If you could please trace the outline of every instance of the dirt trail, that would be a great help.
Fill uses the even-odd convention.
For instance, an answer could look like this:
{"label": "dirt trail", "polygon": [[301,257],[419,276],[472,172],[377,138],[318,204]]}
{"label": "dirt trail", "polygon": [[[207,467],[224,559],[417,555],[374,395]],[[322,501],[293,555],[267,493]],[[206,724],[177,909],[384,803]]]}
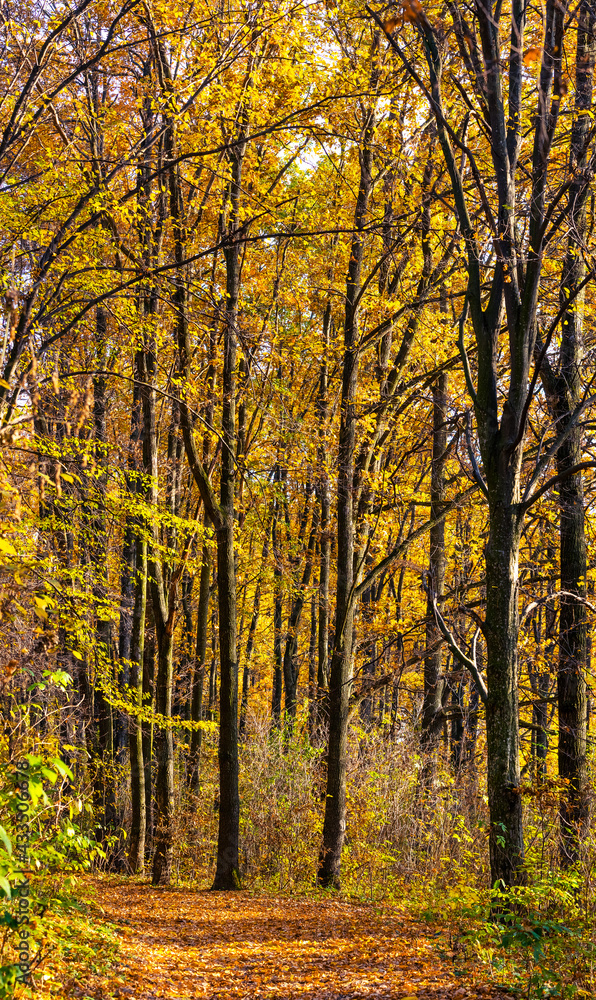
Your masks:
{"label": "dirt trail", "polygon": [[261,1000],[432,1000],[497,1000],[504,995],[475,981],[472,967],[462,966],[452,954],[446,955],[437,941],[424,935],[426,929],[399,915],[378,914],[370,907],[331,900],[295,900],[252,896],[248,893],[217,893],[151,889],[148,885],[93,879],[99,905],[106,919],[118,925],[121,945],[120,961],[110,977],[68,985],[68,998],[93,997],[98,1000],[114,997],[124,1000]]}

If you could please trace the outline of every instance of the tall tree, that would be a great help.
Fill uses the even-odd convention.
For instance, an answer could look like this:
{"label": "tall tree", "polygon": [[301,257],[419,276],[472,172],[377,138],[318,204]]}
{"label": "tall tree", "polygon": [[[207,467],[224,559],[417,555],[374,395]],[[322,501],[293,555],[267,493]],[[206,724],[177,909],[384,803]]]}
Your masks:
{"label": "tall tree", "polygon": [[537,338],[537,358],[553,421],[565,439],[557,452],[556,462],[559,479],[560,539],[560,581],[563,594],[560,599],[558,687],[559,743],[559,774],[564,783],[560,809],[562,861],[566,864],[577,861],[581,835],[586,823],[588,811],[586,721],[586,684],[589,629],[585,604],[587,568],[582,473],[582,430],[575,417],[583,397],[581,367],[584,351],[584,307],[586,268],[583,251],[587,230],[587,205],[590,197],[585,175],[592,153],[593,80],[596,55],[596,8],[590,0],[583,0],[574,15],[577,20],[577,39],[575,57],[574,118],[569,147],[569,234],[561,281],[560,307],[562,311],[560,348],[556,368],[548,357],[542,337]]}
{"label": "tall tree", "polygon": [[[529,78],[524,66],[541,53],[535,47],[523,61],[529,8],[515,0],[507,11],[499,4],[477,2],[467,18],[458,4],[449,4],[454,39],[458,48],[462,76],[466,72],[470,94],[461,129],[445,99],[445,45],[420,4],[409,4],[408,21],[421,42],[429,77],[424,78],[396,37],[392,23],[385,32],[388,41],[425,96],[434,115],[444,162],[448,171],[465,251],[467,277],[466,294],[477,353],[476,373],[473,377],[465,350],[463,334],[467,309],[462,313],[460,347],[476,421],[483,476],[476,463],[475,447],[470,441],[470,456],[489,511],[489,535],[486,553],[487,728],[491,882],[508,885],[523,879],[524,844],[520,784],[518,709],[518,591],[520,535],[525,512],[538,497],[536,486],[547,462],[568,437],[574,420],[557,433],[556,446],[523,483],[524,440],[538,371],[530,372],[536,341],[536,316],[546,248],[554,233],[548,227],[569,184],[560,174],[554,145],[565,88],[562,74],[568,6],[555,0],[547,1],[544,17],[544,41],[537,84]],[[505,380],[501,369],[499,339],[503,319],[506,325],[508,345]],[[490,158],[490,175],[481,173],[480,146]],[[510,34],[508,58],[503,59],[503,28]],[[571,205],[557,216],[554,232],[569,213]],[[471,129],[470,105],[479,126]],[[379,16],[368,8],[377,25],[383,26]],[[489,271],[485,250],[491,248]],[[528,226],[517,224],[523,213]],[[539,26],[531,24],[534,38]]]}

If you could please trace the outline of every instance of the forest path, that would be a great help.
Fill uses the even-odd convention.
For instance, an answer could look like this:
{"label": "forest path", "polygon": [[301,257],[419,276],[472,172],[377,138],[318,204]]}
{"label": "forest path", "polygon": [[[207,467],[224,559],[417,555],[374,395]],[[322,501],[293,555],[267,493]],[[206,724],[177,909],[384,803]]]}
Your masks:
{"label": "forest path", "polygon": [[87,978],[84,984],[69,983],[69,998],[93,997],[97,1000],[212,1000],[387,1000],[496,1000],[505,994],[475,981],[473,966],[454,961],[453,953],[445,954],[446,943],[428,936],[430,928],[415,923],[399,913],[341,901],[280,898],[253,895],[248,892],[226,893],[180,890],[157,890],[146,884],[108,879],[91,879],[101,914],[118,927],[120,958],[109,977]]}

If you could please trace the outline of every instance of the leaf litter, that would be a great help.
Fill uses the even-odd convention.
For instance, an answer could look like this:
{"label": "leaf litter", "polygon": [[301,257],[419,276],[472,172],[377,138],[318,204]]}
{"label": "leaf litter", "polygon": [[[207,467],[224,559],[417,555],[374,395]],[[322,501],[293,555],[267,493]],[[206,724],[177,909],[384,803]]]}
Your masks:
{"label": "leaf litter", "polygon": [[242,891],[233,893],[153,888],[148,884],[98,876],[84,880],[93,888],[106,920],[117,926],[120,959],[107,973],[79,978],[61,977],[69,1000],[286,1000],[502,1000],[508,995],[487,984],[472,959],[458,962],[438,946],[435,935],[395,907],[376,907],[332,899],[278,898]]}

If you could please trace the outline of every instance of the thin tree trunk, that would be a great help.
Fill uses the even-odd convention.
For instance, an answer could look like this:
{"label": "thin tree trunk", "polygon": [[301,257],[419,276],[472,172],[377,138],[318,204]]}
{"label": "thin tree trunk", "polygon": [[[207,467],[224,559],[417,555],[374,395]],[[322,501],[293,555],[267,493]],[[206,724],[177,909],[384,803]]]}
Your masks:
{"label": "thin tree trunk", "polygon": [[[582,473],[568,474],[582,459],[582,430],[579,424],[572,427],[557,453],[557,472],[562,477],[559,486],[560,534],[560,588],[576,597],[561,597],[559,628],[559,657],[557,683],[559,726],[558,760],[560,777],[564,783],[560,804],[561,832],[561,859],[564,866],[573,863],[578,859],[580,841],[585,830],[588,812],[587,741],[586,722],[586,680],[589,630],[585,606],[581,602],[586,593],[586,549]],[[567,253],[563,265],[561,288],[561,305],[572,299],[563,314],[558,371],[552,368],[547,358],[543,359],[541,373],[557,434],[569,429],[571,417],[582,398],[581,364],[584,352],[584,293],[580,288],[585,276],[583,248],[586,232],[586,212],[589,193],[584,176],[588,161],[590,132],[592,128],[593,80],[596,57],[596,12],[590,0],[582,0],[579,6],[576,60],[575,115],[571,130],[570,157],[571,184],[569,194],[571,222]]]}
{"label": "thin tree trunk", "polygon": [[310,581],[318,531],[319,511],[315,507],[313,514],[302,577],[298,590],[293,599],[288,624],[288,629],[283,661],[283,669],[285,688],[285,709],[287,726],[291,730],[296,714],[296,707],[298,672],[297,652],[298,648],[298,632],[304,606],[306,591]]}
{"label": "thin tree trunk", "polygon": [[[207,638],[209,623],[209,605],[211,570],[211,560],[208,546],[204,544],[203,549],[200,578],[199,599],[197,618],[195,660],[192,684],[191,711],[191,719],[194,724],[202,721],[203,711],[203,695],[206,664]],[[202,740],[202,730],[198,727],[192,730],[190,744],[187,774],[187,781],[190,788],[194,791],[198,791],[200,784],[200,759]]]}
{"label": "thin tree trunk", "polygon": [[363,229],[365,225],[372,186],[372,150],[367,140],[372,136],[374,112],[370,109],[365,141],[360,150],[360,181],[354,219],[354,228],[346,284],[341,410],[338,450],[337,515],[337,570],[335,634],[329,681],[329,732],[327,758],[327,784],[322,844],[319,858],[318,881],[322,886],[339,886],[341,858],[346,826],[346,801],[348,713],[353,671],[353,648],[354,602],[351,591],[354,580],[354,553],[355,549],[353,484],[356,425],[356,393],[358,381],[358,307],[364,246]]}
{"label": "thin tree trunk", "polygon": [[[107,528],[98,503],[93,519],[92,563],[94,567],[93,582],[93,595],[97,606],[96,629],[97,641],[95,695],[94,701],[101,762],[101,780],[103,784],[104,817],[101,825],[102,837],[115,833],[117,825],[115,758],[114,715],[107,693],[113,680],[112,637],[111,623],[106,607],[108,598],[107,579]],[[106,380],[104,375],[95,375],[93,379],[93,415],[97,462],[102,471],[97,482],[97,489],[104,491],[107,486],[107,475]],[[105,354],[107,334],[107,317],[104,309],[98,308],[96,312],[96,345],[100,368],[106,367],[101,362]]]}
{"label": "thin tree trunk", "polygon": [[251,679],[250,666],[254,644],[254,640],[259,619],[263,577],[269,554],[270,537],[273,515],[273,503],[265,529],[265,537],[263,543],[260,570],[253,601],[253,611],[249,628],[246,646],[239,728],[239,738],[243,738],[245,733],[249,690]]}
{"label": "thin tree trunk", "polygon": [[[558,431],[562,430],[582,398],[581,367],[584,350],[583,324],[584,318],[584,295],[578,289],[585,276],[585,264],[582,250],[586,232],[586,214],[588,191],[579,195],[588,156],[588,136],[592,127],[593,81],[596,52],[596,12],[591,0],[582,0],[578,16],[578,36],[576,58],[576,116],[572,127],[570,167],[576,174],[569,196],[573,206],[571,231],[568,250],[563,269],[562,296],[576,295],[563,317],[556,413]],[[589,629],[585,605],[581,601],[563,597],[560,606],[559,635],[558,695],[559,741],[558,753],[559,775],[565,784],[560,804],[561,826],[561,860],[565,866],[578,860],[580,841],[586,829],[589,793],[587,766],[586,687]],[[587,569],[582,472],[568,476],[568,470],[580,462],[582,457],[582,429],[577,425],[557,453],[557,471],[563,477],[559,487],[560,521],[560,569],[561,589],[585,599]]]}
{"label": "thin tree trunk", "polygon": [[[152,881],[153,885],[168,885],[171,879],[173,859],[174,779],[173,735],[170,722],[172,714],[173,654],[173,635],[176,588],[183,564],[173,573],[168,593],[165,586],[162,567],[158,553],[158,524],[156,518],[151,525],[153,534],[148,553],[148,575],[150,583],[157,651],[157,667],[154,687],[156,711],[161,718],[157,724],[155,747],[157,766],[155,786],[155,825]],[[143,437],[143,453],[145,472],[149,479],[149,500],[157,518],[158,484],[158,434],[156,421],[154,379],[156,365],[155,344],[150,342],[145,349],[142,395],[144,428]]]}
{"label": "thin tree trunk", "polygon": [[[154,728],[153,721],[142,723],[142,752],[144,767],[145,805],[146,818],[145,833],[145,854],[147,859],[152,855],[153,849],[155,824],[153,756],[154,750]],[[155,709],[155,642],[151,601],[146,606],[146,618],[145,643],[143,657],[143,705],[151,709],[152,714]],[[147,629],[149,617],[151,620],[151,630]]]}
{"label": "thin tree trunk", "polygon": [[170,885],[173,861],[174,783],[174,761],[172,728],[167,723],[172,717],[173,645],[173,635],[168,621],[156,620],[157,658],[156,699],[156,712],[164,718],[165,724],[158,722],[155,743],[157,767],[155,785],[155,803],[156,807],[155,830],[155,842],[153,860],[152,885]]}
{"label": "thin tree trunk", "polygon": [[450,744],[451,752],[451,762],[453,770],[456,776],[460,774],[463,762],[464,746],[464,694],[462,681],[460,680],[453,684],[451,692],[451,707],[452,711],[451,728],[451,740]]}
{"label": "thin tree trunk", "polygon": [[331,503],[329,477],[327,465],[328,377],[328,358],[330,346],[331,300],[328,299],[323,321],[323,333],[322,356],[318,397],[319,435],[320,441],[317,454],[319,469],[319,477],[317,488],[320,504],[320,549],[318,611],[318,660],[317,683],[317,728],[319,728],[326,713],[326,708],[323,702],[327,695],[329,682],[329,601],[331,550]]}
{"label": "thin tree trunk", "polygon": [[308,730],[311,742],[315,733],[317,717],[317,599],[317,592],[313,589],[311,596],[311,605],[310,626],[308,687],[309,704],[308,725]]}
{"label": "thin tree trunk", "polygon": [[[283,575],[281,545],[281,531],[279,525],[280,498],[276,496],[274,502],[274,511],[272,527],[272,539],[274,555],[274,598],[273,621],[274,628],[273,643],[273,660],[274,666],[272,690],[271,723],[273,729],[278,728],[281,720],[282,686],[283,682],[282,633],[282,616],[283,610],[282,581]],[[279,465],[276,465],[275,482],[280,482],[280,474]]]}
{"label": "thin tree trunk", "polygon": [[[129,658],[131,662],[131,695],[136,708],[140,710],[143,706],[143,674],[147,601],[147,541],[142,537],[143,519],[131,516],[127,520],[127,528],[133,541],[132,549],[133,559],[130,576],[132,586],[133,600],[131,620]],[[128,865],[132,873],[143,873],[145,865],[145,847],[147,819],[144,758],[143,753],[143,727],[139,717],[131,715],[129,719],[129,736],[132,816]],[[128,484],[131,496],[142,497],[145,492],[139,472],[142,465],[141,457],[137,451],[142,438],[143,422],[140,388],[135,384],[133,398],[133,412],[131,420],[129,471],[133,473]],[[137,352],[135,360],[135,373],[138,381],[142,380],[143,367],[142,352]],[[121,623],[121,635],[128,632],[128,622]]]}
{"label": "thin tree trunk", "polygon": [[[445,523],[443,519],[430,530],[429,578],[427,609],[426,640],[426,654],[424,662],[424,696],[422,714],[422,746],[425,757],[424,770],[424,783],[429,786],[433,781],[443,719],[442,701],[444,684],[441,678],[442,661],[441,636],[434,616],[433,597],[440,601],[444,594],[446,562],[445,547]],[[445,474],[447,439],[446,409],[447,405],[447,373],[442,373],[433,387],[433,426],[431,480],[431,520],[439,516],[445,499]]]}
{"label": "thin tree trunk", "polygon": [[[132,813],[129,855],[129,868],[132,873],[143,874],[145,865],[145,840],[147,816],[146,812],[145,773],[143,751],[143,731],[140,718],[131,715],[129,723],[129,733]],[[130,659],[132,664],[131,679],[132,698],[139,711],[143,706],[143,671],[147,583],[147,544],[145,539],[138,538],[136,544],[136,560],[134,586],[134,599]]]}
{"label": "thin tree trunk", "polygon": [[[522,144],[523,49],[526,8],[519,0],[514,0],[511,11],[506,104],[502,77],[503,40],[500,36],[500,12],[479,3],[474,8],[480,39],[473,35],[473,53],[480,70],[469,82],[486,110],[491,158],[490,173],[474,176],[475,197],[488,177],[495,193],[494,220],[496,266],[487,272],[481,246],[485,238],[476,214],[472,214],[448,123],[450,114],[443,97],[443,45],[426,14],[417,19],[429,73],[429,99],[466,249],[467,261],[466,303],[460,321],[460,346],[468,392],[474,406],[484,481],[476,462],[473,444],[469,441],[469,453],[476,480],[488,500],[489,535],[486,553],[487,732],[491,883],[509,886],[523,880],[524,849],[520,785],[517,687],[518,597],[518,567],[521,527],[525,511],[521,488],[522,459],[533,383],[529,373],[536,343],[536,312],[543,267],[548,214],[557,202],[546,207],[551,160],[560,107],[560,82],[563,63],[566,4],[546,0],[544,45],[531,113],[533,144],[529,187],[517,182]],[[504,379],[498,343],[504,314],[509,338],[508,385],[502,409],[497,387]],[[477,375],[474,383],[462,336],[469,305],[477,349]],[[470,40],[464,37],[458,4],[449,4],[454,31],[464,49]],[[527,212],[528,236],[522,241],[515,221]],[[394,39],[389,42],[403,56]]]}
{"label": "thin tree trunk", "polygon": [[[222,415],[222,441],[219,503],[215,498],[208,475],[200,459],[194,439],[192,422],[186,401],[181,398],[181,420],[187,459],[216,534],[220,662],[220,711],[219,756],[220,798],[217,859],[213,889],[226,890],[240,888],[239,851],[238,725],[238,683],[236,597],[236,575],[234,545],[236,454],[237,450],[236,383],[237,334],[241,267],[240,249],[243,224],[240,220],[240,206],[242,190],[242,167],[246,150],[247,114],[241,107],[238,114],[241,122],[238,136],[227,152],[231,175],[226,197],[229,216],[224,235],[224,255],[226,266],[226,301],[223,331]],[[174,246],[179,272],[176,282],[177,338],[182,376],[188,372],[191,356],[186,291],[183,276],[186,237],[183,224],[184,206],[176,156],[174,126],[170,123],[167,136],[168,154],[172,163],[170,171],[170,203],[175,232]]]}

